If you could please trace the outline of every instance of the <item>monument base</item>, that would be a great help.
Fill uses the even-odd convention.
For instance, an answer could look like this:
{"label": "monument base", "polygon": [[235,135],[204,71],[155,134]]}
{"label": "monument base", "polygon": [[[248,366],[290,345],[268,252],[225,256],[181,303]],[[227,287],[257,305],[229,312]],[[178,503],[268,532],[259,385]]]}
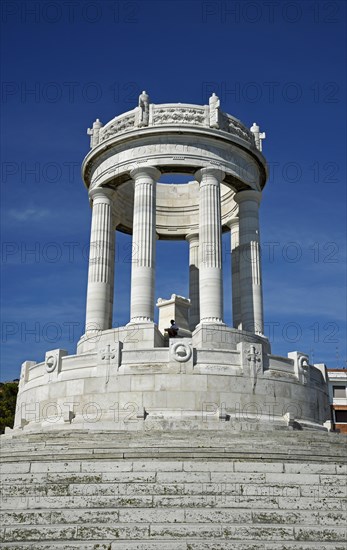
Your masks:
{"label": "monument base", "polygon": [[[241,332],[225,326],[219,327],[220,339],[216,336],[215,327],[199,326],[190,338],[171,338],[165,347],[165,339],[154,323],[145,323],[102,332],[90,342],[86,339],[80,340],[79,351],[91,345],[92,349],[70,357],[65,350],[56,349],[46,353],[45,361],[41,363],[30,361],[23,363],[20,379],[14,430],[34,431],[79,430],[146,430],[162,421],[173,429],[181,429],[178,422],[192,420],[199,429],[208,429],[224,430],[224,424],[244,417],[255,420],[274,429],[278,426],[295,426],[299,429],[321,429],[330,416],[324,365],[310,366],[306,355],[299,352],[291,353],[289,358],[275,356],[270,353],[268,341],[262,337]],[[134,425],[123,420],[129,418],[138,420]],[[212,330],[213,346],[208,340]]]}

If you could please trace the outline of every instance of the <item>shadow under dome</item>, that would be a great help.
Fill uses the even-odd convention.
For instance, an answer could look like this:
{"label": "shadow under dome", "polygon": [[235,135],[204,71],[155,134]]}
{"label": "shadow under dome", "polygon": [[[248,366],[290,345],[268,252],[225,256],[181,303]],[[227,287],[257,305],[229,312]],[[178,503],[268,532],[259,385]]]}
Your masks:
{"label": "shadow under dome", "polygon": [[[188,181],[190,176],[182,175],[179,182],[173,181],[177,178],[170,175],[169,179],[171,183],[158,181],[157,185],[156,208],[156,232],[160,240],[184,240],[189,233],[199,233],[199,182],[192,180]],[[114,218],[117,222],[116,229],[125,233],[132,234],[134,198],[134,187],[131,179],[117,187],[113,210]],[[237,205],[234,199],[235,192],[228,186],[222,183],[221,188],[221,204],[222,226],[223,232],[229,231],[229,221],[237,215]]]}

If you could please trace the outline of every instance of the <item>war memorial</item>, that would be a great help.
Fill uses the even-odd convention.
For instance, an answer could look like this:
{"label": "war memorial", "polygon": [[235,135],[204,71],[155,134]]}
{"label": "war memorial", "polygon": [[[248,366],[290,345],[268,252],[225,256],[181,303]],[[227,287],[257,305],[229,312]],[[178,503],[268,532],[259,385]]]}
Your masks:
{"label": "war memorial", "polygon": [[[40,363],[28,359],[22,365],[14,428],[2,436],[3,548],[33,550],[313,550],[345,550],[346,437],[329,431],[330,415],[325,364],[310,364],[308,353],[291,349],[286,357],[275,356],[264,333],[259,209],[269,170],[261,149],[265,135],[255,122],[250,129],[220,108],[219,98],[213,93],[207,105],[153,104],[145,91],[139,97],[138,106],[103,125],[98,119],[89,130],[91,149],[83,161],[82,174],[92,210],[85,332],[78,342],[75,356],[62,349],[48,350]],[[189,298],[174,294],[155,299],[156,240],[182,240],[189,246]],[[112,327],[115,268],[115,241],[118,231],[132,235],[131,299],[129,323],[122,327]],[[230,233],[233,327],[223,321],[222,233]],[[177,185],[159,182],[162,174],[185,174],[189,182]],[[171,338],[166,330],[174,318],[180,330]]]}

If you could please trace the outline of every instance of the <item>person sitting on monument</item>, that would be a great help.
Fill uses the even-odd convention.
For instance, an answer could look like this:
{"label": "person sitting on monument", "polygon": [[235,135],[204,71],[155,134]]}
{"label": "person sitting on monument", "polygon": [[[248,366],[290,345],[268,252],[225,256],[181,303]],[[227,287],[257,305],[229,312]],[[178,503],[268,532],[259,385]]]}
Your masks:
{"label": "person sitting on monument", "polygon": [[172,336],[172,338],[176,337],[178,333],[179,327],[176,325],[175,320],[172,320],[170,321],[171,325],[170,327],[165,329],[165,330],[168,334],[171,339]]}

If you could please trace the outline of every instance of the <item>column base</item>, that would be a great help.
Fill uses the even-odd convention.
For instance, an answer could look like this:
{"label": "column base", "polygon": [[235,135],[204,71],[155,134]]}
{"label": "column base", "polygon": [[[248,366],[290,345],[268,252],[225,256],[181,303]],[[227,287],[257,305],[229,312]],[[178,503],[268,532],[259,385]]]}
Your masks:
{"label": "column base", "polygon": [[200,321],[197,326],[198,327],[201,325],[212,324],[216,324],[225,325],[224,321],[220,318],[214,317],[209,317],[201,320]]}
{"label": "column base", "polygon": [[146,323],[153,323],[153,319],[152,319],[148,317],[144,317],[140,316],[142,317],[136,317],[132,318],[126,326],[133,325],[131,324]]}

